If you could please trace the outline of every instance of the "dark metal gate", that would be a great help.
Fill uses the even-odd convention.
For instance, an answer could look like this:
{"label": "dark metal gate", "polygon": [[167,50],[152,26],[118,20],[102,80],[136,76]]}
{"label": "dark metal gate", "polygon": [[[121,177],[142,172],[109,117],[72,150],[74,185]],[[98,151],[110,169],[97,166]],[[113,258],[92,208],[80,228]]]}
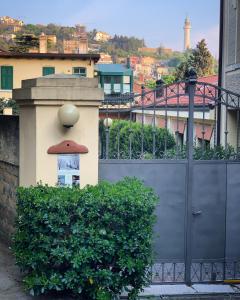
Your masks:
{"label": "dark metal gate", "polygon": [[[193,73],[186,82],[179,82],[172,85],[163,85],[154,90],[146,91],[143,87],[140,95],[130,96],[109,97],[104,101],[100,111],[100,116],[104,121],[100,126],[100,179],[115,181],[127,176],[135,176],[141,179],[148,185],[153,187],[160,199],[156,209],[157,218],[154,241],[155,263],[153,267],[153,282],[157,283],[166,282],[200,282],[217,281],[240,278],[240,210],[238,206],[240,199],[239,121],[239,95],[205,82],[198,82]],[[223,119],[217,119],[219,108]]]}

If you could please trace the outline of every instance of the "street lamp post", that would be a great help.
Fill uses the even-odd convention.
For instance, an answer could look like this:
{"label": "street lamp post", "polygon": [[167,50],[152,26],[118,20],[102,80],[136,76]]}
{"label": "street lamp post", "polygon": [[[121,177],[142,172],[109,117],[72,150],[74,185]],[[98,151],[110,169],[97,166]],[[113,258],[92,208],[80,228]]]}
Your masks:
{"label": "street lamp post", "polygon": [[112,124],[112,119],[110,118],[106,118],[103,123],[104,123],[106,134],[106,159],[110,158],[109,157],[109,131]]}

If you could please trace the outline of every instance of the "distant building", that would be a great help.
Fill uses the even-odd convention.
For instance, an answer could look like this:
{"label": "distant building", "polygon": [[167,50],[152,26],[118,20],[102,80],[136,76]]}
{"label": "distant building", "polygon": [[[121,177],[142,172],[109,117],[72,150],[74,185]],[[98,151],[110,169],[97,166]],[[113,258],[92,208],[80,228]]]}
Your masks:
{"label": "distant building", "polygon": [[153,53],[153,54],[157,53],[157,48],[150,48],[146,47],[145,47],[138,48],[138,51],[144,53]]}
{"label": "distant building", "polygon": [[80,24],[76,24],[75,27],[75,34],[74,32],[73,37],[78,38],[84,38],[86,39],[87,37],[86,26]]}
{"label": "distant building", "polygon": [[57,39],[56,35],[47,35],[47,41],[54,45],[57,43]]}
{"label": "distant building", "polygon": [[168,75],[169,73],[169,68],[165,66],[159,65],[161,66],[156,66],[156,69],[155,70],[157,79],[161,79],[163,77],[161,76]]}
{"label": "distant building", "polygon": [[21,20],[14,19],[8,16],[4,16],[0,17],[0,24],[8,25],[23,26],[24,24],[25,23]]}
{"label": "distant building", "polygon": [[0,37],[1,38],[7,41],[10,41],[15,39],[16,35],[14,34],[8,33],[6,34],[1,34]]}
{"label": "distant building", "polygon": [[140,62],[140,57],[136,56],[130,56],[129,59],[130,64],[131,68],[135,69],[137,63],[138,65]]}
{"label": "distant building", "polygon": [[150,65],[136,64],[136,69],[135,67],[136,75],[140,74],[140,73],[145,75],[146,76],[151,76],[152,72],[152,66]]}
{"label": "distant building", "polygon": [[74,27],[76,28],[74,35],[73,33],[73,39],[67,40],[63,40],[63,52],[66,53],[88,53],[88,38],[86,30],[86,27],[83,25],[78,24]]}
{"label": "distant building", "polygon": [[63,49],[64,53],[87,53],[88,51],[88,44],[87,40],[73,39],[75,40],[63,40]]}
{"label": "distant building", "polygon": [[98,64],[113,64],[112,58],[109,54],[105,53],[100,53],[100,61],[99,59]]}
{"label": "distant building", "polygon": [[21,20],[14,19],[8,16],[4,16],[0,17],[0,28],[3,28],[8,29],[14,32],[17,32],[21,30],[23,25],[24,25],[24,22]]}
{"label": "distant building", "polygon": [[105,42],[111,39],[111,37],[108,33],[100,31],[98,31],[95,36],[94,39],[96,41]]}
{"label": "distant building", "polygon": [[170,48],[160,47],[158,49],[158,54],[161,55],[171,55],[173,52],[174,51]]}
{"label": "distant building", "polygon": [[187,50],[191,48],[190,33],[191,29],[191,25],[189,17],[186,17],[184,25],[184,50]]}
{"label": "distant building", "polygon": [[155,64],[156,60],[156,59],[149,56],[143,56],[145,57],[141,57],[141,64],[144,65],[149,66]]}
{"label": "distant building", "polygon": [[107,95],[119,94],[132,93],[133,89],[133,74],[132,70],[120,64],[95,64],[95,69],[99,77],[99,85],[104,89],[104,93]]}

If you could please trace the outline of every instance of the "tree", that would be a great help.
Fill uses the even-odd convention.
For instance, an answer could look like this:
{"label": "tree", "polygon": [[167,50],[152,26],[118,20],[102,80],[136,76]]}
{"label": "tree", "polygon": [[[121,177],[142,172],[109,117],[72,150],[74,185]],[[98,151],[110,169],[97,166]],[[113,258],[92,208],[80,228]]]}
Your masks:
{"label": "tree", "polygon": [[151,80],[147,80],[145,83],[145,85],[147,88],[154,89],[156,88],[156,81],[153,79],[149,79]]}
{"label": "tree", "polygon": [[31,34],[24,34],[17,36],[14,41],[15,41],[15,45],[10,47],[8,51],[20,53],[24,53],[28,52],[29,49],[35,47],[39,47],[39,39],[33,35]]}
{"label": "tree", "polygon": [[203,38],[197,45],[195,49],[193,50],[192,57],[193,62],[192,65],[195,70],[196,70],[197,74],[199,77],[206,76],[214,74],[214,59],[207,47],[206,41]]}
{"label": "tree", "polygon": [[173,68],[179,67],[177,66],[181,64],[179,63],[182,63],[185,59],[185,53],[181,53],[181,52],[174,51],[171,57],[167,61],[167,65],[170,67],[175,67]]}
{"label": "tree", "polygon": [[162,78],[165,84],[170,84],[174,83],[176,79],[174,75],[170,74],[168,75],[163,75]]}
{"label": "tree", "polygon": [[191,51],[186,52],[185,56],[185,60],[176,68],[175,76],[177,80],[180,80],[185,79],[185,75],[187,70],[191,68],[194,68],[196,72],[198,77],[206,76],[210,75],[215,74],[214,69],[214,59],[207,47],[206,43],[204,39],[202,39],[197,45],[195,49]]}
{"label": "tree", "polygon": [[97,31],[97,29],[93,29],[93,30],[88,32],[88,37],[89,41],[94,42],[92,41],[96,42],[94,39],[96,35]]}
{"label": "tree", "polygon": [[185,79],[185,75],[188,69],[190,69],[192,66],[192,52],[188,50],[188,51],[185,52],[183,60],[177,67],[175,71],[174,76],[176,80],[176,81],[183,80]]}

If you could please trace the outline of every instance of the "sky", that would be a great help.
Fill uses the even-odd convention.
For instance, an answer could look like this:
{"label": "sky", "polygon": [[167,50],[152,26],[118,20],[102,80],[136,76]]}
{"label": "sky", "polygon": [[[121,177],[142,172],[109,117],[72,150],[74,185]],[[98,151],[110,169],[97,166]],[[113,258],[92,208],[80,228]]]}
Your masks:
{"label": "sky", "polygon": [[183,50],[183,31],[184,19],[188,15],[190,19],[192,27],[191,34],[191,42],[193,49],[197,42],[204,38],[206,39],[208,46],[213,55],[217,57],[218,53],[219,17],[219,0],[118,0],[15,0],[2,1],[1,6],[1,15],[7,15],[15,18],[22,19],[25,23],[42,24],[54,23],[60,25],[67,25],[72,26],[76,24],[85,24],[88,30],[96,29],[107,32],[112,35],[116,34],[121,35],[133,36],[144,39],[148,47],[157,47],[161,45],[165,47],[169,47],[179,51]]}

